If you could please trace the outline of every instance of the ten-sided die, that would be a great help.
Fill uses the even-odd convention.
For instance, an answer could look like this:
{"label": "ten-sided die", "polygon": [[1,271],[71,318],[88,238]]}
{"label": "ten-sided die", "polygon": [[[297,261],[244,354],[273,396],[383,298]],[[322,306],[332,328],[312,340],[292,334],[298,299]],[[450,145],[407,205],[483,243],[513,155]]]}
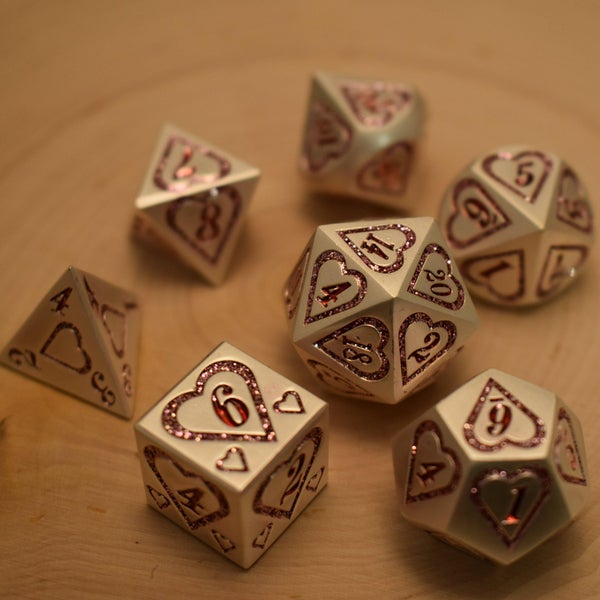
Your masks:
{"label": "ten-sided die", "polygon": [[315,377],[335,393],[386,403],[396,403],[432,380],[459,350],[478,325],[476,310],[439,229],[431,217],[409,219],[366,221],[319,226],[285,284],[284,298],[290,336],[297,351]]}
{"label": "ten-sided die", "polygon": [[165,248],[209,281],[218,285],[224,278],[232,259],[247,208],[259,178],[258,170],[217,147],[167,124],[163,129],[140,193],[136,201],[135,231],[139,236]]}
{"label": "ten-sided die", "polygon": [[475,377],[444,399],[401,432],[393,441],[393,461],[402,515],[408,520],[450,543],[500,564],[509,564],[521,557],[570,523],[582,509],[588,493],[588,478],[582,431],[576,416],[554,393],[497,370],[490,369]]}
{"label": "ten-sided die", "polygon": [[320,72],[313,76],[307,110],[299,167],[314,190],[358,197],[397,207],[406,189],[418,139],[421,133],[423,117],[423,104],[419,94],[412,85],[374,79],[348,77]]}
{"label": "ten-sided die", "polygon": [[221,554],[245,568],[250,567],[277,539],[326,485],[328,474],[328,406],[315,396],[229,344],[222,343],[135,424],[136,436],[148,504]]}
{"label": "ten-sided die", "polygon": [[594,235],[592,211],[587,192],[575,171],[559,157],[531,146],[516,145],[499,148],[477,159],[459,174],[446,193],[441,206],[439,220],[449,246],[453,251],[463,275],[473,293],[492,302],[510,306],[538,304],[554,296],[566,288],[581,271],[587,259]]}

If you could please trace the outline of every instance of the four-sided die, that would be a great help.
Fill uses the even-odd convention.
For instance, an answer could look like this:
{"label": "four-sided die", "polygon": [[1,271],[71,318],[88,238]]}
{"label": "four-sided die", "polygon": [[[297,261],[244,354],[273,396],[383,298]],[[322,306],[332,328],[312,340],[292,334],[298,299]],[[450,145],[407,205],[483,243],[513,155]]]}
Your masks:
{"label": "four-sided die", "polygon": [[300,160],[300,168],[313,190],[348,195],[396,206],[405,191],[417,142],[422,129],[423,113],[422,99],[413,85],[372,79],[347,77],[319,72],[313,76],[307,110],[305,128]]}
{"label": "four-sided die", "polygon": [[222,343],[136,423],[135,430],[147,500],[150,506],[240,566],[248,568],[264,553],[326,485],[328,474],[328,406],[318,398],[229,344]]}
{"label": "four-sided die", "polygon": [[581,427],[575,415],[554,393],[497,370],[490,369],[473,378],[400,432],[393,442],[393,459],[402,515],[408,520],[450,543],[501,564],[508,564],[521,557],[568,524],[582,509],[588,492],[587,470]]}
{"label": "four-sided die", "polygon": [[135,230],[138,235],[165,248],[213,284],[218,284],[225,278],[241,229],[245,213],[259,178],[259,171],[222,150],[168,124],[163,128],[140,193],[135,203],[136,209]]}
{"label": "four-sided die", "polygon": [[432,380],[463,345],[479,324],[476,311],[439,229],[431,217],[413,219],[352,222],[319,226],[288,279],[283,291],[291,339],[300,356],[318,379],[339,394],[392,404],[397,402]]}
{"label": "four-sided die", "polygon": [[449,188],[442,202],[439,219],[447,241],[457,260],[462,274],[473,293],[492,302],[510,306],[537,304],[555,296],[570,284],[586,262],[593,239],[593,224],[592,211],[586,190],[574,170],[556,155],[528,146],[507,146],[495,150],[476,160],[461,172]]}

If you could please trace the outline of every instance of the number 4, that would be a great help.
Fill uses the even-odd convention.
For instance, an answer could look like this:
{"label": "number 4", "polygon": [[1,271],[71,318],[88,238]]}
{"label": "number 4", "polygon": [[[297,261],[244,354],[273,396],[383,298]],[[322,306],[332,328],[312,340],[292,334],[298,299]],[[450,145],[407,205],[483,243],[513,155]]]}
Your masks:
{"label": "number 4", "polygon": [[325,307],[328,307],[329,302],[337,302],[338,296],[352,285],[348,282],[343,282],[341,283],[322,287],[321,290],[322,296],[317,296],[317,300]]}
{"label": "number 4", "polygon": [[56,308],[50,309],[54,312],[58,312],[62,315],[64,310],[69,307],[68,300],[72,292],[72,287],[67,287],[50,298],[50,302],[56,303]]}

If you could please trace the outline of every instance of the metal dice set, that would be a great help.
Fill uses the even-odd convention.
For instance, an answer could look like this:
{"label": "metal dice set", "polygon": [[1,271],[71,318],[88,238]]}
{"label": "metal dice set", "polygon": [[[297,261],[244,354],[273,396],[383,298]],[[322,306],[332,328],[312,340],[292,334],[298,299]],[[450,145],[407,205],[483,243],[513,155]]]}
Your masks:
{"label": "metal dice set", "polygon": [[[319,225],[284,284],[284,306],[291,343],[324,392],[391,405],[402,401],[437,378],[479,325],[471,295],[505,306],[537,305],[563,291],[583,269],[593,240],[592,210],[584,187],[572,167],[554,154],[523,145],[501,147],[474,161],[452,182],[442,200],[438,224],[430,217],[394,218]],[[328,404],[228,343],[223,343],[205,358],[137,422],[135,432],[148,505],[226,557],[247,569],[263,554],[325,486],[328,478]],[[588,479],[582,432],[575,414],[551,392],[499,371],[488,370],[475,377],[400,432],[391,445],[402,516],[444,540],[501,564],[512,563],[570,522],[583,507]],[[312,78],[299,164],[311,189],[399,208],[404,202],[423,122],[423,103],[417,90],[410,84],[318,73]],[[59,278],[0,356],[3,363],[121,416],[132,416],[140,314],[135,296],[91,274],[71,267]],[[135,206],[134,232],[185,263],[211,284],[224,281],[259,174],[258,170],[214,145],[168,124],[162,131]]]}

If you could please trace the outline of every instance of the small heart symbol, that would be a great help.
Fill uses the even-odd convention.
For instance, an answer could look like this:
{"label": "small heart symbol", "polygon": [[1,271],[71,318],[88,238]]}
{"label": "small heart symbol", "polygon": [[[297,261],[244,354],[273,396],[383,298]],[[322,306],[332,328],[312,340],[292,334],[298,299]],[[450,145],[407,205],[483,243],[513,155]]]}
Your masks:
{"label": "small heart symbol", "polygon": [[233,472],[248,472],[248,466],[245,455],[242,449],[238,447],[232,447],[226,450],[225,455],[216,461],[216,468],[222,471]]}
{"label": "small heart symbol", "polygon": [[252,547],[257,548],[264,549],[267,543],[272,531],[274,523],[270,522],[255,538],[252,543]]}
{"label": "small heart symbol", "polygon": [[293,390],[285,391],[281,399],[275,402],[273,406],[274,411],[280,413],[289,413],[300,414],[305,412],[300,396],[297,392]]}
{"label": "small heart symbol", "polygon": [[82,337],[78,328],[73,324],[66,322],[61,322],[54,329],[40,350],[41,354],[65,367],[74,371],[80,374],[85,374],[90,371],[92,364],[91,358],[82,347]]}
{"label": "small heart symbol", "polygon": [[571,169],[567,168],[562,173],[559,185],[559,193],[557,201],[557,218],[568,225],[588,234],[593,231],[593,216],[591,207],[587,199],[586,194],[576,174]]}
{"label": "small heart symbol", "polygon": [[398,142],[378,152],[375,156],[359,169],[357,176],[357,184],[359,188],[380,193],[402,194],[405,190],[412,160],[413,148],[408,142]]}

